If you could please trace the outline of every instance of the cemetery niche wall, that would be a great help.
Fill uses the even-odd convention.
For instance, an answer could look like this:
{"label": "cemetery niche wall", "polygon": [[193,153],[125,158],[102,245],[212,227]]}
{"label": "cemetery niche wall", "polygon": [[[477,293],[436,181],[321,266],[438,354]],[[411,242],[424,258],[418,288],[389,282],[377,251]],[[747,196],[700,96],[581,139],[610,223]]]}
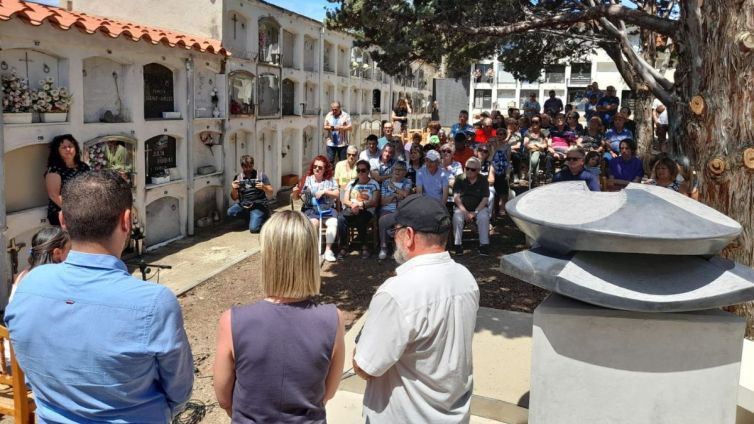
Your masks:
{"label": "cemetery niche wall", "polygon": [[143,70],[144,84],[144,119],[171,119],[180,118],[180,114],[176,116],[175,107],[174,80],[173,70],[157,63],[151,63],[144,66]]}
{"label": "cemetery niche wall", "polygon": [[255,98],[255,78],[253,74],[245,71],[235,71],[228,75],[229,87],[229,112],[231,116],[249,116],[254,115],[255,111],[254,96]]}
{"label": "cemetery niche wall", "polygon": [[259,107],[258,114],[260,118],[264,117],[269,118],[276,117],[280,117],[281,112],[280,103],[281,99],[279,70],[271,69],[265,71],[261,71],[258,80],[258,97]]}
{"label": "cemetery niche wall", "polygon": [[181,179],[181,172],[177,169],[178,165],[176,150],[176,138],[168,135],[164,135],[151,138],[145,142],[145,158],[146,178],[147,184],[155,185],[162,184]]}
{"label": "cemetery niche wall", "polygon": [[128,66],[107,58],[99,57],[93,57],[84,60],[82,69],[84,98],[84,123],[91,123],[99,122],[110,123],[130,122],[131,118],[129,112],[127,94],[125,90]]}

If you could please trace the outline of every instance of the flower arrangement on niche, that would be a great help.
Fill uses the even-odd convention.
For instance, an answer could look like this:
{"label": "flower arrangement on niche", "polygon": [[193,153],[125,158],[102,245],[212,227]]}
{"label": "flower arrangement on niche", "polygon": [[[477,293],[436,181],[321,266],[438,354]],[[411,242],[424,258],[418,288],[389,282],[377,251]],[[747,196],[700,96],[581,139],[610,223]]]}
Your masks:
{"label": "flower arrangement on niche", "polygon": [[32,93],[30,92],[27,80],[18,77],[13,69],[10,75],[2,75],[3,102],[3,113],[27,113],[32,111]]}
{"label": "flower arrangement on niche", "polygon": [[48,77],[40,82],[40,89],[31,94],[34,110],[43,113],[63,113],[69,111],[72,100],[72,94],[67,91],[65,87],[55,88],[53,77]]}

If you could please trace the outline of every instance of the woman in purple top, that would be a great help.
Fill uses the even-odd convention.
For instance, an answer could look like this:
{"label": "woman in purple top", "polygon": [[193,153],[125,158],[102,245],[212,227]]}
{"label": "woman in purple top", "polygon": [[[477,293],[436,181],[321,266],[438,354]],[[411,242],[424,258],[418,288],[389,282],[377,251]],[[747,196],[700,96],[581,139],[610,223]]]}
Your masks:
{"label": "woman in purple top", "polygon": [[233,423],[326,423],[325,403],[334,396],[342,374],[345,356],[344,321],[341,312],[332,304],[317,304],[312,299],[320,290],[319,258],[317,246],[318,233],[303,214],[295,211],[282,211],[274,214],[263,227],[261,234],[262,270],[261,274],[266,298],[253,304],[235,307],[222,313],[218,328],[216,357],[214,367],[214,386],[219,405],[231,416]]}
{"label": "woman in purple top", "polygon": [[639,183],[644,175],[643,164],[641,160],[636,157],[636,145],[634,141],[630,139],[625,139],[619,142],[620,155],[609,162],[609,186],[615,189],[620,189],[632,182]]}

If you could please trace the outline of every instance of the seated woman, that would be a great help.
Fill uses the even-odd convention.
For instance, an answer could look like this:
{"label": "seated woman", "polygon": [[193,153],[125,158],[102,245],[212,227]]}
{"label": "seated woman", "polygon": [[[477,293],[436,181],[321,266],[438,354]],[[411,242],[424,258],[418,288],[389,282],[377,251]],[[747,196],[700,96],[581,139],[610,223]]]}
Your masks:
{"label": "seated woman", "polygon": [[72,179],[78,175],[86,172],[90,170],[89,166],[81,160],[81,153],[79,145],[75,138],[69,134],[55,136],[50,144],[47,168],[45,175],[45,183],[49,199],[47,211],[47,220],[50,225],[60,226],[59,215],[63,201],[61,195],[63,187]]}
{"label": "seated woman", "polygon": [[524,145],[529,154],[529,163],[530,183],[537,179],[541,164],[541,158],[544,157],[546,165],[544,170],[548,173],[551,172],[550,158],[547,154],[549,145],[548,144],[547,138],[540,128],[540,120],[537,116],[530,120],[529,127],[524,138]]}
{"label": "seated woman", "polygon": [[423,148],[419,145],[413,144],[408,156],[407,171],[407,177],[411,180],[413,185],[416,186],[416,181],[417,173],[424,163],[424,152]]}
{"label": "seated woman", "polygon": [[357,231],[357,241],[361,246],[363,259],[369,258],[370,252],[366,242],[367,226],[374,215],[376,207],[380,204],[380,184],[370,177],[370,164],[365,161],[358,161],[356,165],[357,177],[347,185],[343,199],[343,210],[338,218],[338,230],[341,248],[340,254],[341,258],[347,255],[346,242],[348,238],[348,227],[354,227]]}
{"label": "seated woman", "polygon": [[380,204],[381,203],[379,224],[380,240],[381,247],[378,258],[380,260],[387,259],[390,239],[387,231],[395,225],[394,215],[397,208],[397,204],[406,197],[412,193],[413,184],[412,180],[406,177],[407,169],[405,162],[398,162],[393,168],[391,178],[382,183]]}
{"label": "seated woman", "polygon": [[275,422],[326,423],[325,403],[335,395],[342,374],[345,356],[344,321],[341,312],[332,304],[319,304],[312,300],[320,291],[319,257],[317,253],[318,235],[303,214],[293,211],[282,211],[274,214],[261,230],[261,276],[266,298],[253,304],[233,307],[222,314],[218,325],[216,356],[214,366],[214,387],[219,406],[225,410],[235,423],[270,423]]}
{"label": "seated woman", "polygon": [[694,188],[691,187],[688,181],[679,182],[678,179],[679,170],[675,161],[666,156],[659,159],[655,164],[650,179],[645,183],[648,184],[655,185],[671,189],[675,191],[698,200],[698,191]]}
{"label": "seated woman", "polygon": [[620,142],[619,148],[620,150],[620,155],[609,162],[608,169],[608,187],[612,189],[621,189],[632,182],[639,183],[644,175],[643,164],[640,159],[636,157],[636,143],[631,139],[625,139]]}
{"label": "seated woman", "polygon": [[339,195],[338,187],[333,178],[333,171],[332,166],[325,156],[319,155],[312,160],[306,175],[292,191],[291,197],[298,200],[304,194],[304,203],[301,211],[308,217],[315,228],[319,227],[320,211],[327,227],[326,232],[326,248],[324,254],[324,259],[329,262],[336,262],[336,257],[331,248],[337,235],[337,213],[334,207]]}
{"label": "seated woman", "polygon": [[64,262],[71,248],[71,241],[67,232],[60,227],[56,226],[50,226],[41,229],[32,237],[30,253],[28,260],[28,267],[19,273],[14,282],[9,299],[9,302],[13,299],[15,292],[23,279],[31,270],[40,265],[58,263]]}

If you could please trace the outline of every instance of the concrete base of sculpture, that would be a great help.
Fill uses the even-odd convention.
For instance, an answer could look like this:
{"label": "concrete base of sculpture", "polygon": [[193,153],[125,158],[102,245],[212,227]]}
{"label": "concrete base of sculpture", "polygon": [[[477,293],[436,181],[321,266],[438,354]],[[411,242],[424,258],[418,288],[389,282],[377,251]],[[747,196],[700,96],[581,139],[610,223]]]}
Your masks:
{"label": "concrete base of sculpture", "polygon": [[717,310],[676,313],[647,313],[605,309],[553,294],[535,310],[534,316],[529,424],[635,423],[734,424],[736,419],[736,402],[745,322],[740,317]]}

